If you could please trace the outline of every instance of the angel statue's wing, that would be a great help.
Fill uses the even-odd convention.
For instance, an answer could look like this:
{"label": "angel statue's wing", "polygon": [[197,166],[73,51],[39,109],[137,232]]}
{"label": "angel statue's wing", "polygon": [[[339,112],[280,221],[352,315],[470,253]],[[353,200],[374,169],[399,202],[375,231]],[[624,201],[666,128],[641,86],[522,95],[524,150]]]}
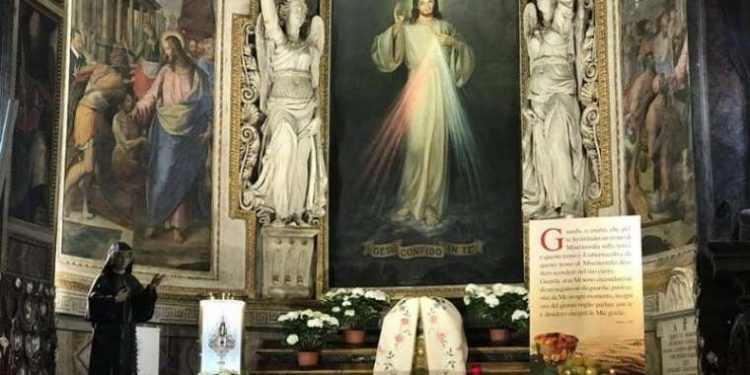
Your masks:
{"label": "angel statue's wing", "polygon": [[264,22],[262,13],[258,17],[255,30],[255,43],[257,54],[258,71],[260,75],[259,90],[259,108],[264,114],[266,111],[266,104],[271,85],[270,78],[270,51],[268,51],[268,40],[266,39]]}
{"label": "angel statue's wing", "polygon": [[587,10],[583,3],[579,1],[574,18],[573,38],[570,38],[574,44],[574,51],[572,51],[573,55],[577,57],[575,63],[578,87],[581,88],[583,81],[584,71],[586,63],[583,59],[584,56],[583,49],[584,40],[587,26]]}
{"label": "angel statue's wing", "polygon": [[523,36],[527,43],[529,39],[532,35],[535,29],[537,29],[539,21],[538,21],[536,5],[532,1],[525,6],[523,14]]}
{"label": "angel statue's wing", "polygon": [[312,74],[312,83],[313,87],[317,87],[319,82],[319,73],[320,61],[324,51],[325,45],[325,28],[323,19],[319,16],[314,16],[311,21],[310,32],[307,40],[316,47],[317,51],[313,59]]}

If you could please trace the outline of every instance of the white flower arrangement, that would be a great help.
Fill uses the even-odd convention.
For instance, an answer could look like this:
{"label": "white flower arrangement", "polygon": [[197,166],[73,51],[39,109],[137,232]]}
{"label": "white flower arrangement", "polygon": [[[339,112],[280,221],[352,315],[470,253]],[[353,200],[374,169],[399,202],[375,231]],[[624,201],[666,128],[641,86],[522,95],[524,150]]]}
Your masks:
{"label": "white flower arrangement", "polygon": [[390,307],[390,299],[387,294],[379,290],[366,290],[362,288],[356,288],[350,289],[340,288],[328,291],[323,297],[323,301],[334,316],[338,317],[342,327],[347,328],[361,329],[374,320],[379,318],[384,311]]}
{"label": "white flower arrangement", "polygon": [[319,311],[308,310],[292,311],[281,315],[276,319],[282,326],[286,334],[285,344],[296,348],[301,351],[316,351],[333,335],[337,332],[339,325],[339,320],[335,317],[329,315]]}
{"label": "white flower arrangement", "polygon": [[480,286],[473,284],[468,284],[465,288],[464,303],[468,309],[476,314],[483,320],[495,327],[513,328],[517,330],[524,330],[528,325],[528,291],[522,287],[497,283],[490,287]]}
{"label": "white flower arrangement", "polygon": [[215,374],[213,374],[205,372],[201,372],[197,375],[239,375],[239,373],[237,372],[232,370],[222,369],[221,371]]}
{"label": "white flower arrangement", "polygon": [[512,317],[512,321],[515,321],[523,319],[528,319],[529,317],[529,315],[527,311],[521,310],[517,310],[513,312]]}
{"label": "white flower arrangement", "polygon": [[286,341],[287,345],[293,346],[296,345],[299,341],[299,336],[296,334],[291,334],[287,336]]}
{"label": "white flower arrangement", "polygon": [[528,330],[529,324],[529,314],[527,310],[517,310],[513,312],[511,317],[512,323],[512,327],[514,330],[524,332]]}

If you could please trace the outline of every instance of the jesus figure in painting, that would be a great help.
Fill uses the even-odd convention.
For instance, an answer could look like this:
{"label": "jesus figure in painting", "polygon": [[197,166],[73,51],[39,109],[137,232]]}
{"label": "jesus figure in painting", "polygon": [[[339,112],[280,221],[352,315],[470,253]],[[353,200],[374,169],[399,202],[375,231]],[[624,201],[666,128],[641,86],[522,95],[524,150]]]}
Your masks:
{"label": "jesus figure in painting", "polygon": [[472,154],[473,140],[467,118],[459,97],[459,88],[469,80],[474,68],[473,51],[458,34],[454,26],[443,19],[440,13],[438,0],[414,0],[411,14],[408,20],[399,2],[394,9],[394,24],[375,37],[372,48],[372,58],[377,68],[383,72],[394,72],[404,61],[409,71],[408,79],[386,119],[378,137],[374,142],[370,169],[377,173],[381,173],[388,168],[394,151],[403,145],[405,152],[396,205],[391,216],[392,220],[399,222],[413,220],[424,223],[427,227],[434,227],[441,223],[448,201],[449,149],[453,150],[453,155],[460,169],[471,169],[474,164],[468,155]]}

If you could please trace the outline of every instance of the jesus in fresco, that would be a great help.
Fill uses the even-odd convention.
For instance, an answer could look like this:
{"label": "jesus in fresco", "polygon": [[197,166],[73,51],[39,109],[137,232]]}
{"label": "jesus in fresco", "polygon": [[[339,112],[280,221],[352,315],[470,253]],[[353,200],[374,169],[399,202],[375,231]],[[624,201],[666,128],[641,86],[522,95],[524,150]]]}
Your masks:
{"label": "jesus in fresco", "polygon": [[449,148],[459,170],[472,176],[476,175],[476,162],[471,160],[475,147],[468,119],[460,100],[459,89],[469,80],[474,68],[474,58],[472,50],[458,33],[453,25],[442,18],[438,0],[413,0],[411,14],[408,19],[399,2],[394,9],[394,24],[375,37],[372,47],[372,60],[380,71],[388,73],[393,72],[404,62],[409,72],[407,81],[395,102],[370,150],[371,159],[367,169],[376,175],[386,173],[392,163],[394,154],[402,147],[404,151],[403,166],[398,190],[396,206],[391,215],[392,221],[401,222],[412,220],[423,223],[429,228],[439,225],[445,213],[448,201],[449,179]]}

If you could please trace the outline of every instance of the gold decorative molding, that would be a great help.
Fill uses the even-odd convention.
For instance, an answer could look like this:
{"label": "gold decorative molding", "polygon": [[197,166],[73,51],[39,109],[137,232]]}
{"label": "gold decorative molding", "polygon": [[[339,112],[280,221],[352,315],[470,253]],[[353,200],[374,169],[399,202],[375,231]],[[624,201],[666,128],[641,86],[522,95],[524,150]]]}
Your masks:
{"label": "gold decorative molding", "polygon": [[249,41],[250,33],[254,27],[257,16],[257,1],[251,1],[251,15],[234,14],[232,18],[232,38],[231,88],[230,151],[230,168],[229,203],[230,217],[245,220],[245,286],[246,294],[249,299],[254,299],[257,293],[256,280],[256,253],[257,231],[257,219],[254,211],[241,210],[240,197],[241,192],[240,165],[240,134],[243,126],[241,117],[242,113],[243,99],[241,93],[243,84],[246,84],[244,75],[242,60],[246,48],[251,48]]}
{"label": "gold decorative molding", "polygon": [[530,250],[529,223],[523,223],[523,248],[524,270],[524,283],[527,288],[529,285],[529,258]]}
{"label": "gold decorative molding", "polygon": [[[61,154],[60,149],[65,147],[62,140],[60,129],[68,129],[64,122],[63,97],[62,93],[64,83],[63,79],[66,75],[62,74],[65,62],[65,57],[68,53],[65,49],[65,31],[66,21],[64,17],[63,0],[58,0],[54,2],[42,0],[21,0],[17,3],[16,13],[20,6],[24,4],[40,14],[52,20],[57,25],[57,34],[56,47],[58,52],[54,64],[54,81],[50,83],[56,88],[53,94],[54,109],[52,116],[55,122],[50,130],[51,142],[49,148],[48,183],[49,187],[47,197],[49,207],[48,222],[44,225],[29,223],[31,227],[37,226],[40,233],[45,234],[49,232],[55,234],[55,204],[57,192],[57,172],[62,169],[58,162]],[[21,41],[24,33],[23,28],[28,25],[19,25],[17,45],[17,54],[21,53]],[[20,79],[21,74],[17,72],[16,82]],[[8,219],[13,217],[8,209]],[[24,104],[19,100],[19,108]]]}
{"label": "gold decorative molding", "polygon": [[[595,0],[594,9],[595,41],[596,63],[598,70],[598,88],[599,122],[597,133],[601,148],[601,166],[600,173],[602,193],[600,197],[588,201],[586,207],[586,216],[597,216],[600,209],[613,205],[613,187],[611,137],[612,123],[610,101],[610,76],[608,54],[608,7],[607,0]],[[594,0],[585,0],[590,2]]]}
{"label": "gold decorative molding", "polygon": [[[237,267],[231,278],[225,278],[227,265],[222,263],[222,258],[232,263],[231,255],[239,256],[252,250],[248,243],[254,240],[254,221],[248,221],[247,230],[249,239],[232,248],[232,254],[228,254],[227,246],[223,244],[231,234],[226,234],[221,222],[232,216],[219,199],[229,190],[233,188],[231,176],[232,172],[219,162],[228,146],[230,155],[237,148],[222,138],[227,126],[234,126],[230,118],[233,114],[223,109],[226,102],[234,99],[226,89],[228,85],[221,77],[235,69],[233,65],[225,63],[231,52],[217,47],[216,56],[217,81],[215,87],[215,125],[212,157],[214,162],[213,177],[212,212],[211,270],[207,272],[169,269],[141,265],[137,266],[134,273],[141,279],[152,273],[168,273],[168,279],[176,281],[159,287],[159,306],[172,304],[189,309],[197,306],[197,301],[211,293],[224,292],[233,294],[239,298],[254,298],[255,290],[255,260],[252,253],[247,254],[244,266]],[[67,292],[58,298],[64,305],[77,294],[85,293],[89,290],[91,281],[101,268],[101,260],[89,259],[65,255],[59,249],[61,242],[60,233],[54,235],[57,243],[58,271],[55,276],[58,289]],[[216,21],[216,34],[217,46],[224,45],[231,37],[232,45],[231,54],[235,51],[233,41],[241,34],[233,24],[231,30],[225,31],[225,26],[234,17],[243,17],[230,14],[226,2],[220,1],[217,8]],[[171,312],[177,322],[184,320]],[[62,219],[58,214],[58,227]]]}
{"label": "gold decorative molding", "polygon": [[[160,301],[156,305],[152,322],[156,323],[173,324],[197,324],[199,319],[199,309],[197,301],[162,301],[160,295]],[[55,300],[55,312],[79,316],[84,316],[87,304],[87,295],[84,293],[80,293],[65,291],[59,291]]]}
{"label": "gold decorative molding", "polygon": [[244,208],[249,204],[243,203],[243,185],[250,177],[242,178],[243,173],[251,174],[255,163],[254,161],[248,165],[244,161],[250,151],[248,143],[257,141],[258,134],[254,127],[259,119],[249,119],[251,110],[258,111],[254,104],[257,99],[253,93],[250,75],[254,72],[248,67],[249,63],[246,59],[252,59],[252,51],[254,47],[254,38],[255,16],[234,14],[232,18],[232,48],[231,81],[230,160],[230,170],[229,203],[230,217],[247,220],[255,218],[255,212]]}
{"label": "gold decorative molding", "polygon": [[[242,289],[199,288],[166,285],[162,284],[159,288],[158,292],[161,300],[196,302],[207,296],[218,291],[226,293],[230,293],[240,298],[244,298],[249,296],[248,290]],[[57,272],[55,284],[57,288],[75,293],[86,293],[90,289],[91,283],[91,279],[85,276],[63,272]]]}
{"label": "gold decorative molding", "polygon": [[[292,310],[303,308],[316,308],[317,305],[306,302],[249,301],[246,305],[245,314],[245,327],[268,328],[276,328],[280,327],[277,321],[278,316]],[[165,324],[187,324],[191,325],[198,324],[200,314],[198,301],[188,300],[172,300],[160,293],[159,298],[154,315],[153,322]],[[87,302],[87,293],[65,291],[58,291],[55,301],[55,312],[79,316],[84,315]]]}

